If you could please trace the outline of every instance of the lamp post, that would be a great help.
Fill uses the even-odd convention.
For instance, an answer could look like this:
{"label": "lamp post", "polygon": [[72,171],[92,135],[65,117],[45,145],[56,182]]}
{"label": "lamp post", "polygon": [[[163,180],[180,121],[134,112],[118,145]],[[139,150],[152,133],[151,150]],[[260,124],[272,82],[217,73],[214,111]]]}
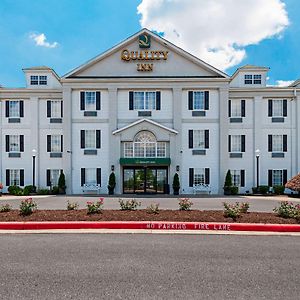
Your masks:
{"label": "lamp post", "polygon": [[259,163],[260,151],[258,148],[256,151],[255,149],[256,163],[256,172],[257,170],[256,178],[257,182],[256,180],[256,186],[258,190],[259,184]]}
{"label": "lamp post", "polygon": [[33,168],[32,178],[33,188],[34,192],[36,192],[35,181],[35,160],[37,151],[34,148],[32,151],[32,168],[33,166],[32,170]]}

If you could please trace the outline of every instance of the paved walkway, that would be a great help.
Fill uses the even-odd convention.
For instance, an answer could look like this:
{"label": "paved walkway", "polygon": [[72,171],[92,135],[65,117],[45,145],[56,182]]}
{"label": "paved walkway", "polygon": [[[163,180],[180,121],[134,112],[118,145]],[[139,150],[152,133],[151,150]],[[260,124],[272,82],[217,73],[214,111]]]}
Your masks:
{"label": "paved walkway", "polygon": [[[279,205],[280,201],[285,201],[300,202],[300,198],[290,198],[286,196],[269,196],[265,197],[259,196],[243,196],[227,197],[219,195],[221,196],[200,196],[191,198],[191,200],[194,204],[191,208],[202,210],[222,210],[223,208],[222,202],[234,203],[237,202],[250,202],[250,211],[267,212],[272,212],[274,208]],[[38,209],[66,209],[67,201],[79,203],[79,208],[84,209],[87,201],[96,201],[100,196],[82,196],[78,195],[74,196],[45,196],[39,195],[31,197],[38,203]],[[157,197],[159,196],[139,197],[135,195],[130,197],[126,194],[126,198],[134,198],[142,203],[140,208],[145,208],[152,203],[159,203],[160,209],[178,209],[178,198],[169,196]],[[28,197],[22,196],[2,196],[0,199],[0,205],[2,204],[9,203],[14,209],[18,208],[21,200]],[[125,198],[125,196],[108,197],[104,196],[104,209],[119,209],[120,207],[118,202],[120,198]]]}

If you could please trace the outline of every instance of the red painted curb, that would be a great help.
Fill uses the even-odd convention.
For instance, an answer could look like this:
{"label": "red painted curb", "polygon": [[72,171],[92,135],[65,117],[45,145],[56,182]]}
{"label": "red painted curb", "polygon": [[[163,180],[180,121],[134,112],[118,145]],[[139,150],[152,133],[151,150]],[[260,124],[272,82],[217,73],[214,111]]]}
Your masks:
{"label": "red painted curb", "polygon": [[186,230],[193,230],[197,231],[206,230],[216,231],[214,230],[227,231],[253,231],[276,232],[300,232],[300,225],[294,224],[280,224],[236,223],[221,223],[189,222],[166,222],[148,221],[126,222],[118,221],[100,222],[78,221],[74,222],[69,222],[0,222],[0,230],[36,230],[59,229],[132,229],[165,230],[177,230],[181,231]]}

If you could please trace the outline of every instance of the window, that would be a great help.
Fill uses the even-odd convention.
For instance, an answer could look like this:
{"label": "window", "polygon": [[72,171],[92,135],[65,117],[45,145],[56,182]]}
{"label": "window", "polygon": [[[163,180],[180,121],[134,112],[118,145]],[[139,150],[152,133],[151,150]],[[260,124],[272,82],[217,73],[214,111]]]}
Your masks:
{"label": "window", "polygon": [[9,138],[9,152],[20,152],[20,136],[18,135],[10,135]]}
{"label": "window", "polygon": [[194,185],[204,184],[205,182],[205,169],[203,168],[195,168],[194,171]]}
{"label": "window", "polygon": [[156,92],[144,92],[138,91],[140,92],[133,92],[133,109],[136,110],[155,110],[156,108]]}
{"label": "window", "polygon": [[262,75],[258,74],[253,76],[254,78],[254,84],[261,84],[261,76]]}
{"label": "window", "polygon": [[47,85],[47,76],[43,75],[39,76],[35,75],[31,75],[33,76],[30,76],[30,84],[33,85]]}
{"label": "window", "polygon": [[35,76],[30,76],[30,81],[31,79],[30,84],[33,85],[38,85],[38,76],[33,75]]}
{"label": "window", "polygon": [[15,118],[19,118],[20,116],[20,108],[19,101],[11,101],[7,102],[9,103],[9,117]]}
{"label": "window", "polygon": [[102,148],[101,147],[101,131],[99,130],[81,130],[81,148],[84,149],[88,149],[93,150]]}
{"label": "window", "polygon": [[279,117],[283,116],[283,100],[272,100],[273,103],[272,108],[272,116]]}
{"label": "window", "polygon": [[124,157],[166,157],[166,142],[157,142],[155,137],[151,132],[145,131],[140,131],[142,132],[138,133],[133,142],[124,142]]}
{"label": "window", "polygon": [[88,184],[95,184],[97,183],[96,174],[96,168],[86,168],[85,171],[85,183]]}
{"label": "window", "polygon": [[272,186],[278,185],[282,185],[283,183],[283,170],[273,170],[272,179]]}
{"label": "window", "polygon": [[62,106],[63,102],[60,100],[48,100],[47,103],[47,117],[49,118],[53,118],[58,119],[62,118]]}
{"label": "window", "polygon": [[272,122],[284,122],[284,118],[282,117],[287,117],[287,100],[285,99],[269,99],[268,102],[268,115],[269,117],[273,117],[272,120]]}
{"label": "window", "polygon": [[47,186],[56,186],[58,185],[58,181],[60,174],[61,170],[57,169],[48,169],[47,172]]}
{"label": "window", "polygon": [[232,182],[233,186],[240,186],[241,182],[241,171],[239,170],[232,170],[230,171],[232,178]]}
{"label": "window", "polygon": [[272,138],[272,151],[275,152],[283,152],[283,135],[273,135]]}
{"label": "window", "polygon": [[24,169],[6,169],[6,186],[24,186]]}
{"label": "window", "polygon": [[241,102],[238,100],[231,100],[231,117],[241,117]]}
{"label": "window", "polygon": [[[81,91],[80,94],[80,110],[86,111],[85,112],[84,116],[97,116],[97,112],[95,111],[101,110],[101,95],[100,91]],[[93,113],[87,113],[86,115],[86,112],[95,112]]]}
{"label": "window", "polygon": [[[209,110],[209,91],[188,91],[188,108],[189,110],[200,111]],[[195,116],[201,116],[202,115],[196,112]],[[205,111],[203,115],[204,117],[205,115]]]}
{"label": "window", "polygon": [[203,130],[193,130],[193,148],[196,149],[204,149],[205,147],[205,131]]}
{"label": "window", "polygon": [[[47,152],[50,152],[50,156],[52,157],[62,157],[61,153],[63,152],[63,135],[47,135]],[[60,153],[60,155],[59,156],[55,155],[53,156],[52,153]]]}
{"label": "window", "polygon": [[250,75],[246,74],[245,76],[244,74],[244,83],[247,84],[252,84],[252,75]]}
{"label": "window", "polygon": [[232,135],[231,138],[231,152],[242,152],[241,143],[241,135]]}

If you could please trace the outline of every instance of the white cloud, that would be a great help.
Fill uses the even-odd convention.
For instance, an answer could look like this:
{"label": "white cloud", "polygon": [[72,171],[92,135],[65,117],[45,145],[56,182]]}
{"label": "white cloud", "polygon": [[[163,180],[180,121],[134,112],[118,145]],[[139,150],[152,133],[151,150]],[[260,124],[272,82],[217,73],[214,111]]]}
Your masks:
{"label": "white cloud", "polygon": [[137,8],[138,12],[141,16],[140,21],[141,26],[153,30],[164,33],[164,37],[179,46],[207,62],[223,70],[238,64],[246,57],[245,46],[256,44],[267,38],[271,38],[275,36],[280,37],[285,28],[289,25],[289,21],[285,5],[281,0],[173,0],[143,0]]}
{"label": "white cloud", "polygon": [[47,39],[44,33],[38,34],[32,33],[29,37],[33,40],[35,41],[35,45],[38,46],[40,46],[48,48],[55,48],[59,45],[58,44],[57,42],[50,43],[46,41]]}
{"label": "white cloud", "polygon": [[276,82],[275,86],[282,87],[286,87],[288,86],[294,82],[294,80],[289,81],[281,80],[276,80]]}

